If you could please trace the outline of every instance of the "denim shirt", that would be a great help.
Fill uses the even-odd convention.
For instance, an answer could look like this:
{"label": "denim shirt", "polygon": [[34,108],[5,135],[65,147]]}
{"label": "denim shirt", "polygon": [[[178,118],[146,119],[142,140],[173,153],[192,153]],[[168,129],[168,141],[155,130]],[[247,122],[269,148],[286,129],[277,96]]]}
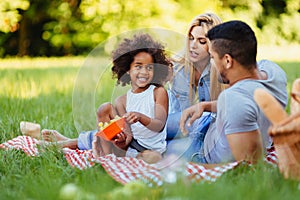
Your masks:
{"label": "denim shirt", "polygon": [[[177,63],[174,63],[173,70],[174,75],[173,79],[169,84],[168,90],[169,100],[169,114],[179,112],[181,112],[187,108],[191,106],[191,104],[189,98],[189,88],[190,76],[190,72],[186,73],[185,72],[184,68],[181,64]],[[210,101],[210,93],[209,89],[210,85],[210,65],[207,65],[202,74],[198,82],[198,101]],[[195,91],[195,87],[193,91]]]}

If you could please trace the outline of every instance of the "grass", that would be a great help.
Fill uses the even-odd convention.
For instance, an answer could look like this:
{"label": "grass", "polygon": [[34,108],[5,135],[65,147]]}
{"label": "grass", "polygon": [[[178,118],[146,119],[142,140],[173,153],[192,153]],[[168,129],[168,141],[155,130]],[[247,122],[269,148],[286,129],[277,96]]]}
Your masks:
{"label": "grass", "polygon": [[[225,174],[214,183],[205,182],[191,183],[181,178],[176,184],[166,184],[160,188],[144,189],[140,192],[133,195],[117,197],[112,195],[111,191],[116,191],[122,186],[111,178],[99,164],[83,171],[70,167],[59,150],[49,147],[40,157],[29,157],[18,151],[0,151],[0,193],[1,199],[58,199],[61,188],[68,183],[75,183],[85,196],[78,199],[109,199],[113,198],[134,199],[222,199],[298,199],[300,192],[300,185],[297,181],[286,180],[282,177],[277,168],[261,163],[251,168],[243,166]],[[42,128],[53,128],[70,137],[76,137],[80,128],[92,126],[94,118],[88,115],[76,116],[73,111],[77,106],[74,94],[77,90],[92,103],[89,112],[94,112],[98,105],[115,97],[122,89],[114,86],[111,76],[106,66],[102,66],[104,74],[97,81],[97,86],[89,88],[73,88],[78,80],[77,76],[84,62],[83,58],[51,59],[40,58],[32,59],[27,58],[23,63],[21,59],[0,60],[0,103],[1,107],[0,122],[0,143],[20,135],[19,122],[23,120],[41,123]],[[286,71],[288,79],[288,89],[290,90],[292,81],[300,76],[299,62],[287,62],[281,61],[277,63]],[[80,117],[93,121],[88,124],[77,125],[74,121]],[[95,98],[94,102],[89,100],[91,96]],[[81,102],[82,106],[88,103]]]}

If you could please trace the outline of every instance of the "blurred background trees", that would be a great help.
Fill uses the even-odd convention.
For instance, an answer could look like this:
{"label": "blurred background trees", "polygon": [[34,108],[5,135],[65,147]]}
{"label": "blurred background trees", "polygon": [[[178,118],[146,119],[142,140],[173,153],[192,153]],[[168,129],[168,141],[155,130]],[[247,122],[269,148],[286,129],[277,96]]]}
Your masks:
{"label": "blurred background trees", "polygon": [[263,44],[282,45],[295,43],[300,44],[300,28],[299,24],[300,16],[300,0],[182,0],[70,0],[1,0],[0,5],[0,57],[13,55],[24,56],[52,56],[75,55],[83,55],[88,53],[97,45],[108,38],[124,32],[138,28],[153,27],[158,27],[172,30],[184,34],[187,28],[188,24],[195,15],[208,11],[216,13],[225,21],[235,19],[246,21],[256,32],[259,42]]}

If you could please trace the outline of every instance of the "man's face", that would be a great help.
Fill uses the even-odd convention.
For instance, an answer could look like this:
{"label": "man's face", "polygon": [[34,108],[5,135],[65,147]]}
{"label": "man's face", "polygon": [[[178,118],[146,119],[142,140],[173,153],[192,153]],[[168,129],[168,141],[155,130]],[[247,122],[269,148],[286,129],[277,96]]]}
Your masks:
{"label": "man's face", "polygon": [[226,60],[225,62],[224,57],[220,58],[216,51],[214,50],[214,46],[210,41],[209,44],[209,51],[211,59],[212,65],[214,68],[215,66],[218,72],[218,81],[225,84],[229,84],[229,80],[227,79],[227,75],[225,66]]}

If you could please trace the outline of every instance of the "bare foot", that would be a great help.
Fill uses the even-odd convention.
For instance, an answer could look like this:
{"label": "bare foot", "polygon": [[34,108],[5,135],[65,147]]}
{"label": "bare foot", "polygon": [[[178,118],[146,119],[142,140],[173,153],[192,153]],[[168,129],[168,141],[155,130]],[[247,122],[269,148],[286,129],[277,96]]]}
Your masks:
{"label": "bare foot", "polygon": [[40,124],[36,124],[36,123],[21,121],[23,122],[20,122],[20,131],[21,131],[23,135],[25,135],[38,139],[40,139],[41,136],[40,131]]}
{"label": "bare foot", "polygon": [[156,163],[162,159],[162,158],[161,154],[155,151],[147,150],[144,151],[138,154],[137,158],[140,159],[141,159],[150,164]]}
{"label": "bare foot", "polygon": [[46,141],[50,142],[65,141],[69,139],[69,138],[66,137],[61,134],[57,131],[55,130],[43,129],[41,133],[42,133],[42,138]]}

